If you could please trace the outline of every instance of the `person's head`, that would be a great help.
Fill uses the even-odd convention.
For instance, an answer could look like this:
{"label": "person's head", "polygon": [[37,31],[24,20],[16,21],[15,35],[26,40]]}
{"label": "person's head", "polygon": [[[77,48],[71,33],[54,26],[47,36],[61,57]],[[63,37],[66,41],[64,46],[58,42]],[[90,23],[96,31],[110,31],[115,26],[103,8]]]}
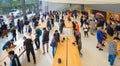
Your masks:
{"label": "person's head", "polygon": [[10,43],[13,44],[14,40],[12,39],[11,38]]}
{"label": "person's head", "polygon": [[114,37],[114,42],[116,42],[120,41],[120,39],[118,37]]}
{"label": "person's head", "polygon": [[23,39],[26,40],[27,39],[24,35]]}
{"label": "person's head", "polygon": [[23,20],[19,21],[23,23]]}
{"label": "person's head", "polygon": [[11,58],[13,58],[15,53],[13,52],[15,51],[9,51],[8,53],[8,57]]}
{"label": "person's head", "polygon": [[5,22],[3,22],[3,25],[5,25]]}
{"label": "person's head", "polygon": [[14,27],[13,25],[12,30],[15,30],[15,26]]}
{"label": "person's head", "polygon": [[47,30],[45,29],[47,28],[43,28],[43,31]]}
{"label": "person's head", "polygon": [[18,22],[20,22],[20,19],[18,19]]}
{"label": "person's head", "polygon": [[58,30],[55,30],[55,33],[58,33]]}

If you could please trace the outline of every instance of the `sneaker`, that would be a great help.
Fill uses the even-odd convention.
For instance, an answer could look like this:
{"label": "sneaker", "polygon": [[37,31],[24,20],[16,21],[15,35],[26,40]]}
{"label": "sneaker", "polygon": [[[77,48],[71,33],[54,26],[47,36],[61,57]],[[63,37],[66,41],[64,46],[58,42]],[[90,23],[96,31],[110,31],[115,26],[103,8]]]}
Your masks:
{"label": "sneaker", "polygon": [[36,64],[36,62],[33,63]]}
{"label": "sneaker", "polygon": [[97,45],[96,48],[99,48]]}
{"label": "sneaker", "polygon": [[47,54],[49,52],[47,49]]}
{"label": "sneaker", "polygon": [[106,47],[104,46],[106,45],[102,44],[103,47]]}

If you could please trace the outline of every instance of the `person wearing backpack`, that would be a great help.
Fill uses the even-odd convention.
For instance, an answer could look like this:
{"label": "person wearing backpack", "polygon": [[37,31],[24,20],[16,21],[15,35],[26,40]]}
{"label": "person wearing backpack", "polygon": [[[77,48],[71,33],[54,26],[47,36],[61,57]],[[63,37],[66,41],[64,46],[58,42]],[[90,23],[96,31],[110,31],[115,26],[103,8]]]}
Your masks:
{"label": "person wearing backpack", "polygon": [[17,54],[14,53],[14,51],[10,51],[8,52],[8,56],[10,59],[10,66],[21,66],[21,64],[17,55]]}
{"label": "person wearing backpack", "polygon": [[82,56],[81,50],[82,48],[81,35],[79,31],[77,30],[75,30],[74,34],[76,41],[77,46],[78,44],[78,50],[80,55]]}
{"label": "person wearing backpack", "polygon": [[60,35],[58,31],[59,30],[55,30],[54,37],[57,45],[58,43],[59,41],[60,43]]}
{"label": "person wearing backpack", "polygon": [[77,45],[78,43],[78,41],[80,36],[80,32],[79,31],[75,29],[74,35],[76,40]]}
{"label": "person wearing backpack", "polygon": [[36,50],[40,48],[40,40],[39,39],[42,34],[42,30],[38,28],[37,27],[36,32],[35,42],[36,46]]}
{"label": "person wearing backpack", "polygon": [[50,44],[50,45],[52,48],[52,54],[54,58],[56,50],[57,45],[57,41],[56,43],[54,36]]}

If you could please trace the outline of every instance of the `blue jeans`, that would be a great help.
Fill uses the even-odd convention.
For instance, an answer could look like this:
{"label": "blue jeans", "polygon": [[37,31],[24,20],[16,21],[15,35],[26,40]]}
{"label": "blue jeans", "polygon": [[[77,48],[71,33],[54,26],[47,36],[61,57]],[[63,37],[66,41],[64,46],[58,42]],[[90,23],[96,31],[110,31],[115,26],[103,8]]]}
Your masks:
{"label": "blue jeans", "polygon": [[56,51],[56,47],[52,47],[52,52],[54,58],[54,56]]}
{"label": "blue jeans", "polygon": [[114,60],[115,62],[116,55],[110,55],[109,53],[108,60],[110,63],[110,65],[114,65]]}
{"label": "blue jeans", "polygon": [[41,48],[40,47],[40,41],[38,37],[37,39],[36,37],[35,42],[37,49]]}
{"label": "blue jeans", "polygon": [[59,28],[60,32],[61,35],[63,30],[63,29],[64,28],[60,26]]}
{"label": "blue jeans", "polygon": [[59,22],[59,20],[60,19],[56,18],[56,22]]}
{"label": "blue jeans", "polygon": [[17,41],[16,36],[13,36],[12,40],[13,39],[15,41]]}
{"label": "blue jeans", "polygon": [[48,30],[50,31],[51,29],[51,25],[47,26]]}

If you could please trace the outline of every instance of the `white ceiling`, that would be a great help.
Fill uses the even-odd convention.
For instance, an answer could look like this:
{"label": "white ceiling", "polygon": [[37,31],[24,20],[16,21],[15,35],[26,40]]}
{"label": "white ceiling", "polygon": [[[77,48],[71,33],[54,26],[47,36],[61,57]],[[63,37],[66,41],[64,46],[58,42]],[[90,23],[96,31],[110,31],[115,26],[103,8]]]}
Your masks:
{"label": "white ceiling", "polygon": [[78,4],[120,4],[120,0],[41,0],[44,1],[58,3],[65,3]]}

